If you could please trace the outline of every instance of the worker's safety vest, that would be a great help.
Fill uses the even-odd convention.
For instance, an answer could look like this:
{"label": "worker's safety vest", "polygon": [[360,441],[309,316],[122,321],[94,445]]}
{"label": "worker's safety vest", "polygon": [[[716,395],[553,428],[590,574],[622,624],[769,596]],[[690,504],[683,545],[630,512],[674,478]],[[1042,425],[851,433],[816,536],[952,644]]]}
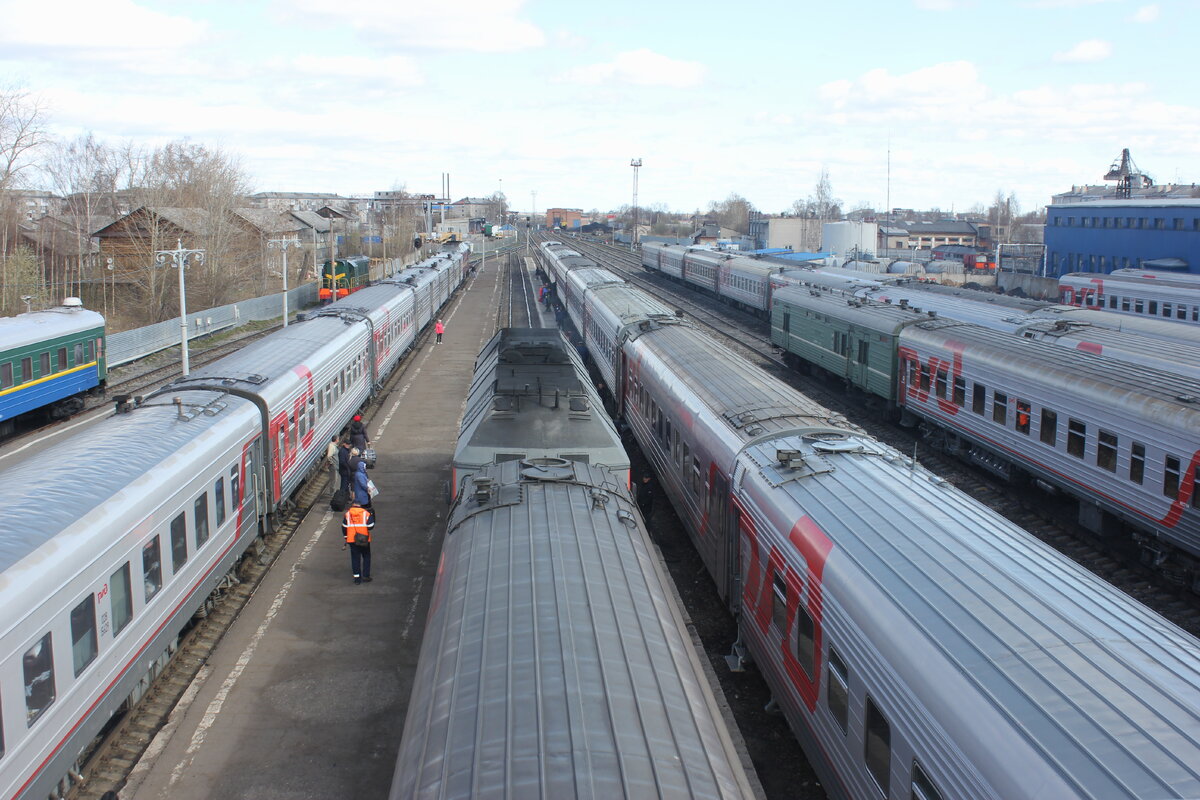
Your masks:
{"label": "worker's safety vest", "polygon": [[354,543],[356,533],[366,535],[369,543],[374,520],[370,518],[370,514],[366,509],[359,507],[351,507],[345,514],[343,525],[345,531],[347,543]]}

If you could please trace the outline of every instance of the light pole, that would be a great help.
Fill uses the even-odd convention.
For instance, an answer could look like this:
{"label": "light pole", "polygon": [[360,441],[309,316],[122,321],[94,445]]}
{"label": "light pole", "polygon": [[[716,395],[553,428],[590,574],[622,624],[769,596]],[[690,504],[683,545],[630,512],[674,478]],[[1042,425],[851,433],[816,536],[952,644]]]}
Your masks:
{"label": "light pole", "polygon": [[638,191],[638,171],[642,164],[642,158],[633,158],[630,163],[633,170],[633,226],[631,236],[631,252],[636,251],[636,244],[638,228],[638,203],[637,199]]}
{"label": "light pole", "polygon": [[298,238],[291,238],[287,239],[275,239],[269,240],[267,244],[269,249],[281,249],[282,253],[283,267],[282,271],[283,277],[283,326],[286,327],[288,323],[288,275],[287,252],[290,246],[295,246],[299,247],[301,243]]}
{"label": "light pole", "polygon": [[188,344],[188,328],[186,308],[185,280],[184,272],[190,258],[193,264],[198,266],[203,264],[205,259],[205,251],[201,249],[186,249],[182,247],[181,239],[177,239],[177,248],[173,250],[156,251],[156,261],[159,267],[169,264],[178,269],[179,277],[180,315],[182,366],[182,374],[185,378],[189,373]]}

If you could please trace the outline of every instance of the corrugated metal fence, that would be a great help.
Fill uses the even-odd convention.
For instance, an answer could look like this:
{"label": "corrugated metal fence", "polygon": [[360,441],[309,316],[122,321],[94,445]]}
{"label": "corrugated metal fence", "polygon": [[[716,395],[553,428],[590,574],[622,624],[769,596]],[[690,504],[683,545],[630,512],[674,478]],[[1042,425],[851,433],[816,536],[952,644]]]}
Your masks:
{"label": "corrugated metal fence", "polygon": [[[193,313],[188,315],[189,337],[199,337],[254,321],[282,317],[282,292]],[[178,346],[180,341],[180,326],[178,317],[152,325],[111,334],[107,338],[107,365],[113,367],[143,357],[172,346]],[[306,284],[288,292],[289,315],[317,302],[317,283]]]}

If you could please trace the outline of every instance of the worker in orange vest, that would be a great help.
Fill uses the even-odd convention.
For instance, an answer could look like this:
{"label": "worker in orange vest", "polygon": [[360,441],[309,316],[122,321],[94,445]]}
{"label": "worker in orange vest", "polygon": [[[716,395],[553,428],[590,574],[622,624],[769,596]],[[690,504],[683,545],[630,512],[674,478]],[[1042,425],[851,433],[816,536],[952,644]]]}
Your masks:
{"label": "worker in orange vest", "polygon": [[374,525],[373,513],[355,500],[344,514],[343,523],[346,538],[342,549],[350,548],[353,579],[355,584],[360,584],[364,581],[371,582],[370,568],[371,562],[371,531]]}

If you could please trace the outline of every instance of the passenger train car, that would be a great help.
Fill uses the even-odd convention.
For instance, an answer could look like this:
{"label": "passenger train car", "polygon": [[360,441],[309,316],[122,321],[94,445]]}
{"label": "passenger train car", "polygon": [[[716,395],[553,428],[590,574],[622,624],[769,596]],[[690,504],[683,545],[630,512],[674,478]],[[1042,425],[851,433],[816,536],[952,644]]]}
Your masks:
{"label": "passenger train car", "polygon": [[[935,476],[687,326],[666,324],[611,343],[619,356],[618,404],[738,621],[741,639],[730,662],[756,661],[832,798],[996,798],[1185,798],[1200,795],[1200,643]],[[972,344],[945,354],[947,366],[973,360]],[[1068,420],[1057,429],[1065,439],[1074,429]],[[584,302],[602,304],[599,291]],[[1144,480],[1151,480],[1148,449]]]}
{"label": "passenger train car", "polygon": [[[6,501],[0,505],[0,798],[40,798],[65,790],[82,752],[177,637],[183,626],[261,532],[271,529],[277,511],[323,454],[326,444],[372,393],[419,333],[420,292],[431,292],[437,281],[411,286],[400,279],[368,287],[187,376],[144,398],[119,398],[118,413],[71,434],[0,473]],[[463,250],[431,268],[446,274],[451,288],[462,280]]]}
{"label": "passenger train car", "polygon": [[699,248],[689,248],[648,242],[642,249],[642,264],[647,270],[656,271],[697,287],[756,313],[765,314],[769,309],[772,276],[784,271],[788,267],[733,253]]}
{"label": "passenger train car", "polygon": [[584,368],[557,331],[505,329],[481,352],[455,457],[458,492],[450,512],[391,792],[391,798],[750,798],[759,796],[720,713],[677,601],[628,491],[628,462],[615,429],[598,408]]}
{"label": "passenger train car", "polygon": [[[1179,330],[1186,335],[1174,337],[1169,344],[1159,337],[1136,330],[1117,330],[1103,320],[1093,321],[1074,319],[1061,314],[1043,313],[1064,307],[1037,301],[960,288],[940,287],[921,284],[898,284],[856,290],[853,295],[868,302],[892,303],[909,306],[947,318],[975,324],[1008,334],[1049,342],[1088,353],[1101,354],[1122,361],[1149,366],[1200,379],[1200,340],[1188,335],[1191,327],[1148,320],[1144,322]],[[789,293],[775,298],[776,309],[788,310],[795,302],[803,303],[810,294]],[[1121,319],[1116,315],[1108,315],[1108,319]]]}
{"label": "passenger train car", "polygon": [[1068,273],[1059,278],[1060,299],[1065,304],[1193,324],[1200,323],[1200,283],[1187,278],[1165,277],[1146,278],[1143,271],[1135,271],[1135,275],[1122,270],[1108,274],[1086,273]]}
{"label": "passenger train car", "polygon": [[105,321],[102,315],[85,309],[77,298],[67,298],[62,307],[0,319],[0,434],[11,433],[14,418],[41,408],[52,418],[67,417],[83,408],[83,394],[103,390],[106,380],[105,337]]}
{"label": "passenger train car", "polygon": [[1105,341],[1120,333],[1096,328],[1072,347],[1057,347],[1072,334],[1049,321],[1023,328],[1020,336],[997,337],[992,329],[938,317],[906,304],[889,305],[828,293],[786,288],[776,293],[771,339],[797,360],[843,379],[850,386],[882,401],[881,405],[920,421],[928,439],[940,448],[970,460],[1010,481],[1034,480],[1078,499],[1081,523],[1100,534],[1133,536],[1148,561],[1200,592],[1200,493],[1195,491],[1200,471],[1200,374],[1179,353],[1186,345],[1144,351],[1140,364],[1136,352],[1124,351],[1121,359],[1110,357]]}

